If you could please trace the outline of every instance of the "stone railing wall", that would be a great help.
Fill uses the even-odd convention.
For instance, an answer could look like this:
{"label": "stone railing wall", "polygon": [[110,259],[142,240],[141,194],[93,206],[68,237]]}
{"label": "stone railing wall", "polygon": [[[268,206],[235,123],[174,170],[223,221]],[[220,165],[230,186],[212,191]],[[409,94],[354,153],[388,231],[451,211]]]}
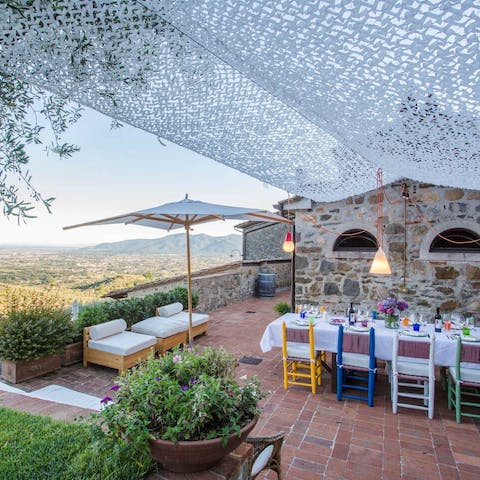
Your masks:
{"label": "stone railing wall", "polygon": [[[198,311],[208,312],[235,302],[254,296],[255,292],[255,284],[258,273],[276,273],[276,288],[280,290],[290,288],[291,279],[290,260],[279,259],[248,261],[228,266],[205,271],[202,275],[202,272],[195,273],[192,279],[192,290],[199,295]],[[143,297],[148,294],[163,291],[167,291],[176,286],[186,286],[186,277],[180,276],[158,282],[152,282],[143,286],[138,286],[125,293],[127,298],[138,297]]]}

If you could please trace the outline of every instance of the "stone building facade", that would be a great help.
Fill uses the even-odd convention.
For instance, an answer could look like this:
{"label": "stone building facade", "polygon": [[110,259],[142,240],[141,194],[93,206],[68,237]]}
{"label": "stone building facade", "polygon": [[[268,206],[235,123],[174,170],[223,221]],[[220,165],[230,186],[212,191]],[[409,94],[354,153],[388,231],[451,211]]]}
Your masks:
{"label": "stone building facade", "polygon": [[[480,252],[430,252],[430,247],[437,234],[452,229],[465,229],[480,235],[480,192],[425,184],[406,179],[384,187],[383,215],[384,249],[389,259],[392,272],[390,276],[370,275],[369,270],[375,251],[335,251],[334,247],[340,234],[356,229],[365,230],[376,238],[377,200],[375,190],[340,201],[328,203],[318,203],[303,198],[288,207],[295,215],[296,238],[297,242],[295,260],[295,289],[296,303],[326,304],[332,311],[343,312],[350,302],[359,303],[363,309],[374,309],[378,300],[385,298],[391,293],[408,302],[413,310],[432,317],[437,306],[444,312],[457,311],[480,315]],[[407,185],[410,198],[404,200],[401,195],[403,183]]]}

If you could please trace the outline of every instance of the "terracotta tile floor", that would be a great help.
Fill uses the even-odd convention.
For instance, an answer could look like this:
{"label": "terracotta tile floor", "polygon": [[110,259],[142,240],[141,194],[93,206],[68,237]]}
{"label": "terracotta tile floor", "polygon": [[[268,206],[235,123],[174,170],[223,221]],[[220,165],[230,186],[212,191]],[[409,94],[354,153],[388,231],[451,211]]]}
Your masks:
{"label": "terracotta tile floor", "polygon": [[[330,390],[330,376],[324,375],[324,384],[314,396],[306,388],[296,387],[284,391],[282,384],[281,349],[274,349],[264,355],[260,350],[259,341],[266,325],[276,317],[272,307],[279,301],[288,301],[288,293],[282,293],[273,298],[251,299],[212,312],[209,333],[197,340],[197,344],[223,346],[240,358],[244,356],[261,358],[259,365],[239,364],[238,375],[257,375],[265,389],[271,392],[264,402],[264,411],[254,433],[264,435],[282,430],[287,432],[282,453],[284,480],[324,479],[329,480],[360,480],[364,479],[403,480],[455,479],[480,480],[480,424],[466,419],[461,425],[456,424],[453,413],[447,410],[445,392],[437,385],[434,420],[428,420],[424,412],[401,409],[398,415],[392,415],[387,384],[382,373],[378,376],[374,407],[370,408],[364,403],[351,400],[338,402]],[[116,376],[112,370],[101,367],[84,368],[79,364],[17,386],[30,391],[53,383],[98,396],[105,396]],[[79,413],[77,408],[53,406],[40,400],[18,401],[13,394],[0,393],[0,404],[37,413],[53,414],[61,418],[72,418]],[[273,479],[276,475],[268,474],[261,478]]]}

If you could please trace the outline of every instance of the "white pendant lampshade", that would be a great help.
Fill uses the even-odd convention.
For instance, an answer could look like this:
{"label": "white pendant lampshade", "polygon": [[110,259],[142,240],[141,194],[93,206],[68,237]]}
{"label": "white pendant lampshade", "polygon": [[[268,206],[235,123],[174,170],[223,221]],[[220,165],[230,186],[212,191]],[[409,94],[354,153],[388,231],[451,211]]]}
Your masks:
{"label": "white pendant lampshade", "polygon": [[369,272],[370,274],[387,275],[391,275],[391,269],[388,260],[384,251],[380,246],[375,255],[371,266]]}

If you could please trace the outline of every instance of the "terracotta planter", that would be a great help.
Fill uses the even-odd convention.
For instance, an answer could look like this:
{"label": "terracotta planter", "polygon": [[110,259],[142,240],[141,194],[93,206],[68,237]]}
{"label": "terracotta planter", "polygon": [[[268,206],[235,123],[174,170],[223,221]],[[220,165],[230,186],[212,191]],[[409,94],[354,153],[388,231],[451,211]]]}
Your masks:
{"label": "terracotta planter", "polygon": [[226,446],[222,446],[222,439],[220,438],[210,440],[174,442],[156,439],[157,440],[150,440],[150,452],[153,459],[161,464],[164,469],[174,472],[190,473],[203,471],[212,467],[241,444],[246,438],[257,422],[257,418],[254,418],[251,422],[241,429],[240,436],[236,434],[229,435]]}
{"label": "terracotta planter", "polygon": [[66,346],[62,358],[62,366],[69,366],[83,361],[83,342],[82,341],[73,343]]}
{"label": "terracotta planter", "polygon": [[8,361],[6,360],[2,361],[1,377],[12,383],[17,383],[49,373],[61,367],[61,355],[52,355],[29,361]]}

